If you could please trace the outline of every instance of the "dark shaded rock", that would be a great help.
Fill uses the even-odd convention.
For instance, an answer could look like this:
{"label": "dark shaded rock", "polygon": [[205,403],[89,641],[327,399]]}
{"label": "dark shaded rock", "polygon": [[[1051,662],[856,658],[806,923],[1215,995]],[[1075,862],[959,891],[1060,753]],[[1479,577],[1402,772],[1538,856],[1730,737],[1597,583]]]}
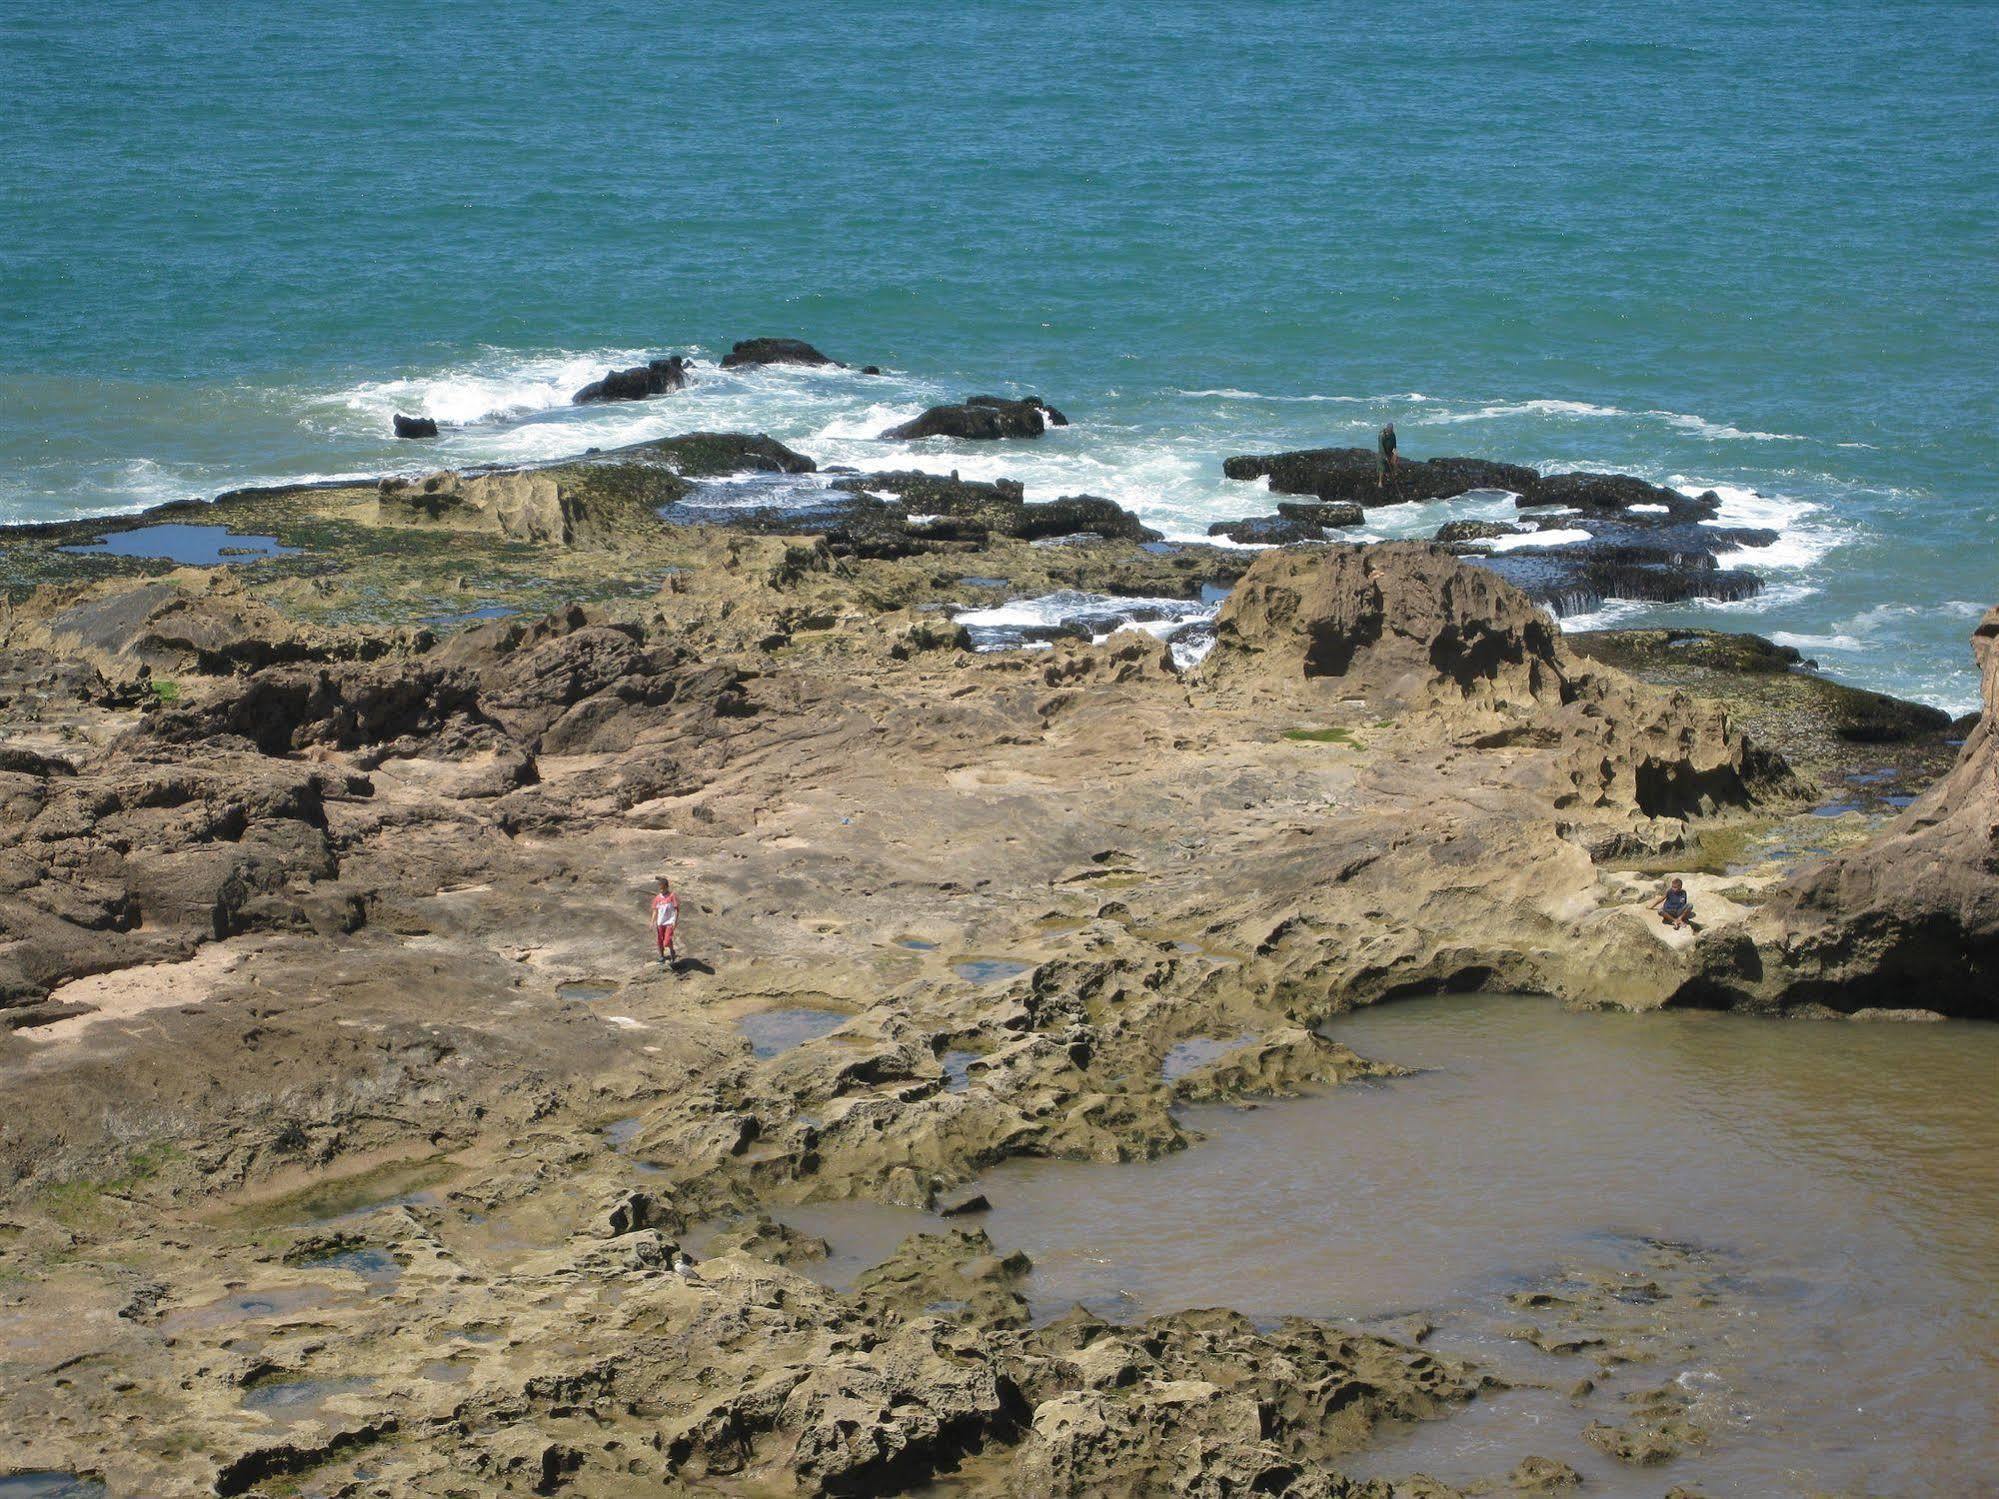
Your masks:
{"label": "dark shaded rock", "polygon": [[773,364],[797,364],[815,366],[835,365],[839,363],[804,341],[791,338],[760,337],[736,342],[729,353],[720,362],[723,368],[732,368]]}
{"label": "dark shaded rock", "polygon": [[1706,527],[1685,516],[1628,515],[1575,517],[1556,524],[1555,530],[1579,529],[1590,533],[1588,540],[1521,548],[1477,559],[1563,616],[1591,611],[1610,598],[1669,603],[1698,598],[1732,602],[1755,596],[1763,583],[1752,571],[1722,567],[1718,555],[1745,544],[1767,544],[1768,532]]}
{"label": "dark shaded rock", "polygon": [[411,417],[397,412],[393,417],[394,436],[400,439],[413,439],[432,438],[439,435],[439,427],[434,419],[427,417]]}
{"label": "dark shaded rock", "polygon": [[882,369],[878,366],[870,364],[862,367],[859,373],[864,375],[877,376],[882,374]]}
{"label": "dark shaded rock", "polygon": [[[1139,541],[1157,540],[1159,535],[1113,501],[1097,496],[1064,496],[1048,502],[1028,504],[1018,481],[1001,480],[990,483],[912,472],[867,475],[836,481],[835,488],[860,496],[890,494],[910,513],[938,518],[913,529],[913,534],[934,540],[975,541],[991,536],[1036,540],[1089,532],[1102,536]],[[850,519],[866,518],[877,531],[894,518],[858,505]]]}
{"label": "dark shaded rock", "polygon": [[882,432],[883,439],[913,440],[939,436],[975,440],[996,440],[1004,438],[1032,438],[1041,436],[1048,425],[1068,425],[1066,417],[1034,395],[1017,400],[991,396],[972,396],[959,405],[934,406],[913,420]]}
{"label": "dark shaded rock", "polygon": [[682,356],[674,355],[649,361],[646,365],[608,372],[604,377],[581,388],[572,397],[572,404],[638,400],[682,389],[688,384],[687,364]]}
{"label": "dark shaded rock", "polygon": [[1721,502],[1712,490],[1692,499],[1677,490],[1653,484],[1633,476],[1583,472],[1572,472],[1535,477],[1518,492],[1518,507],[1561,506],[1575,509],[1614,512],[1628,511],[1634,505],[1666,505],[1675,519],[1695,519],[1715,513]]}
{"label": "dark shaded rock", "polygon": [[1268,478],[1273,493],[1312,495],[1327,501],[1346,501],[1365,507],[1450,497],[1481,488],[1522,492],[1538,478],[1536,471],[1525,466],[1458,457],[1402,462],[1386,483],[1380,480],[1377,453],[1364,448],[1329,448],[1231,457],[1224,462],[1224,475],[1237,480]]}
{"label": "dark shaded rock", "polygon": [[1277,514],[1286,518],[1324,527],[1343,527],[1361,524],[1364,519],[1364,512],[1361,506],[1348,502],[1311,501],[1283,501],[1276,505]]}
{"label": "dark shaded rock", "polygon": [[1452,545],[1488,540],[1493,538],[1530,532],[1533,528],[1509,522],[1477,520],[1459,520],[1446,523],[1436,532],[1434,538],[1439,544]]}
{"label": "dark shaded rock", "polygon": [[1211,524],[1207,534],[1244,544],[1282,545],[1286,544],[1324,541],[1323,528],[1319,525],[1278,515],[1273,515]]}

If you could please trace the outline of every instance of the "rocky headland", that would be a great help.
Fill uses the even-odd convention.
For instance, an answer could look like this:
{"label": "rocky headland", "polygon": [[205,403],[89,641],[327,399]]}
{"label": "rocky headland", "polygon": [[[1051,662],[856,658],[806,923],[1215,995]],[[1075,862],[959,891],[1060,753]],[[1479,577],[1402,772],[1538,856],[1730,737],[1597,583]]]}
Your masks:
{"label": "rocky headland", "polygon": [[[1257,552],[1164,543],[1114,503],[893,470],[824,480],[823,504],[713,514],[700,480],[729,472],[821,483],[813,459],[758,435],[695,434],[539,468],[240,493],[133,519],[8,532],[0,682],[0,1371],[5,1465],[101,1477],[115,1494],[892,1493],[947,1479],[973,1494],[1449,1495],[1432,1479],[1349,1479],[1342,1462],[1399,1423],[1448,1419],[1499,1387],[1493,1374],[1424,1349],[1421,1333],[1199,1310],[1130,1321],[1029,1315],[1025,1257],[974,1228],[967,1183],[1010,1157],[1134,1161],[1196,1144],[1178,1105],[1340,1087],[1387,1070],[1317,1032],[1330,1015],[1407,995],[1474,989],[1552,995],[1577,1008],[1737,1005],[1821,1017],[1889,1008],[1991,1016],[1999,613],[1980,628],[1987,708],[1970,726],[1825,682],[1754,638],[1644,632],[1572,641],[1508,573],[1439,544],[1307,545]],[[1138,629],[981,652],[958,617],[980,603],[1051,595],[1193,601],[1226,587],[1202,658]],[[851,1197],[935,1212],[938,1223],[840,1290],[803,1273],[826,1248],[782,1224],[786,1205]],[[1403,466],[1411,490],[1492,482],[1653,535],[1699,523],[1701,503],[1519,474]],[[1611,1412],[1577,1390],[1577,1425],[1618,1462],[1651,1464],[1703,1439],[1663,1375],[1653,1403]],[[191,522],[274,543],[259,561],[198,567],[64,551],[113,531]],[[1801,829],[1889,751],[1913,806],[1855,808],[1844,849],[1800,853]],[[1336,453],[1255,460],[1275,487],[1328,507],[1382,503]],[[651,963],[644,901],[660,874],[682,890],[684,965]],[[1536,1346],[1600,1347],[1624,1303],[1605,1291]],[[1646,910],[1664,869],[1686,874],[1703,930],[1671,932]],[[1560,1489],[1564,1465],[1535,1459],[1492,1482]],[[1169,1078],[1175,1046],[1243,1037]],[[737,363],[825,356],[758,342]]]}

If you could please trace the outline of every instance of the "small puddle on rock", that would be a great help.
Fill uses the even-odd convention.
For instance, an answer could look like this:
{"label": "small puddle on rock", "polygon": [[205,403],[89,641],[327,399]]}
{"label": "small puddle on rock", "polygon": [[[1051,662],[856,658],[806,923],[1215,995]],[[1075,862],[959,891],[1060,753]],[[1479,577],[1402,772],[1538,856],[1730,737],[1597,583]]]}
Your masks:
{"label": "small puddle on rock", "polygon": [[643,1126],[643,1115],[637,1115],[618,1120],[605,1127],[602,1133],[608,1145],[615,1150],[622,1150],[632,1142]]}
{"label": "small puddle on rock", "polygon": [[446,1359],[433,1361],[422,1366],[419,1370],[420,1378],[439,1383],[462,1383],[470,1377],[470,1366],[453,1360]]}
{"label": "small puddle on rock", "polygon": [[234,534],[224,525],[157,524],[120,532],[91,543],[63,547],[59,550],[70,554],[165,560],[176,564],[210,566],[255,561],[263,558],[296,554],[298,549],[281,546],[274,536]]}
{"label": "small puddle on rock", "polygon": [[999,982],[1029,971],[1035,964],[1015,960],[994,959],[972,959],[953,965],[953,972],[972,983],[983,985]]}
{"label": "small puddle on rock", "polygon": [[945,1052],[939,1060],[946,1077],[945,1087],[948,1092],[962,1092],[967,1090],[970,1084],[969,1071],[970,1065],[981,1057],[982,1053],[966,1050],[953,1050]]}
{"label": "small puddle on rock", "polygon": [[831,1032],[851,1018],[847,1013],[812,1008],[801,1007],[759,1012],[742,1017],[738,1022],[739,1029],[750,1040],[756,1057],[769,1058]]}
{"label": "small puddle on rock", "polygon": [[1171,1083],[1259,1038],[1255,1032],[1229,1038],[1195,1037],[1182,1040],[1171,1047],[1163,1059],[1161,1070],[1162,1080]]}
{"label": "small puddle on rock", "polygon": [[333,1287],[319,1285],[302,1285],[233,1294],[208,1303],[176,1309],[168,1313],[160,1323],[161,1330],[169,1334],[228,1325],[232,1323],[287,1317],[339,1303],[343,1299]]}
{"label": "small puddle on rock", "polygon": [[29,1470],[0,1476],[0,1499],[106,1499],[110,1491],[102,1481],[68,1472],[53,1470]]}
{"label": "small puddle on rock", "polygon": [[617,994],[619,990],[618,985],[597,981],[574,981],[558,984],[555,991],[559,999],[586,1003],[601,1001]]}
{"label": "small puddle on rock", "polygon": [[453,1168],[440,1156],[412,1160],[394,1160],[365,1171],[312,1183],[279,1197],[248,1205],[241,1211],[244,1219],[257,1225],[337,1223],[392,1206],[434,1203],[437,1194],[428,1190],[450,1176]]}
{"label": "small puddle on rock", "polygon": [[938,943],[914,937],[904,937],[896,939],[896,945],[905,949],[918,952],[929,952],[937,949]]}
{"label": "small puddle on rock", "polygon": [[375,1382],[366,1376],[336,1377],[274,1380],[257,1384],[246,1390],[243,1400],[244,1408],[261,1412],[277,1420],[288,1423],[324,1419],[324,1405],[335,1397],[371,1388]]}
{"label": "small puddle on rock", "polygon": [[307,1267],[339,1270],[355,1274],[373,1288],[385,1288],[400,1279],[404,1269],[391,1253],[379,1249],[361,1248],[337,1253],[321,1259],[306,1262]]}

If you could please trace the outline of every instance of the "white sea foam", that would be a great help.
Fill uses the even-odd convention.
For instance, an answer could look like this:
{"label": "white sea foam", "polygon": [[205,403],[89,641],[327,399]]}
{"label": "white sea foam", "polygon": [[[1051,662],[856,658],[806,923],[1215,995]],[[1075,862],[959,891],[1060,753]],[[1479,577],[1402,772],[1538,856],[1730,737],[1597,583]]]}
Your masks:
{"label": "white sea foam", "polygon": [[602,349],[579,352],[562,351],[527,355],[500,350],[430,374],[363,382],[330,394],[326,402],[369,419],[371,431],[385,431],[394,412],[432,417],[442,424],[459,425],[514,418],[569,406],[575,392],[611,369],[642,363],[653,354],[638,349]]}
{"label": "white sea foam", "polygon": [[1317,393],[1295,394],[1272,394],[1225,387],[1205,389],[1176,388],[1174,393],[1186,397],[1293,404],[1381,405],[1396,402],[1429,403],[1433,398],[1419,392],[1390,393],[1381,395],[1353,396]]}
{"label": "white sea foam", "polygon": [[1580,529],[1562,529],[1493,537],[1483,543],[1498,552],[1539,549],[1587,542],[1593,539],[1593,533]]}
{"label": "white sea foam", "polygon": [[1586,402],[1558,399],[1534,399],[1522,401],[1488,403],[1469,410],[1424,415],[1423,421],[1430,424],[1452,425],[1522,416],[1559,416],[1604,417],[1626,416],[1631,414],[1619,407]]}
{"label": "white sea foam", "polygon": [[1773,631],[1769,637],[1774,643],[1803,651],[1823,650],[1840,651],[1860,651],[1866,648],[1862,641],[1849,634],[1813,634],[1785,631]]}
{"label": "white sea foam", "polygon": [[1696,415],[1660,410],[1651,410],[1640,414],[1646,417],[1658,419],[1673,427],[1711,439],[1722,440],[1781,441],[1791,442],[1808,440],[1799,434],[1781,433],[1747,430],[1725,423],[1717,423]]}

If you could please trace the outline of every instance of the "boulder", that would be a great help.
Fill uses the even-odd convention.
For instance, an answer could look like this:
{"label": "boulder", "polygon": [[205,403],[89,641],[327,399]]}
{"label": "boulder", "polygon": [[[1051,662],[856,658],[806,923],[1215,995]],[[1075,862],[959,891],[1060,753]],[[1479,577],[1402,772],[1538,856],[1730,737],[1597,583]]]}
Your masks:
{"label": "boulder", "polygon": [[672,355],[623,370],[614,370],[577,391],[572,398],[573,404],[639,400],[685,388],[689,381],[686,361],[682,356]]}
{"label": "boulder", "polygon": [[1040,437],[1048,426],[1068,425],[1066,416],[1034,395],[1017,400],[991,396],[971,396],[961,404],[932,407],[917,418],[882,432],[882,439],[913,440],[939,436],[973,440]]}
{"label": "boulder", "polygon": [[532,542],[566,544],[576,540],[576,509],[565,501],[558,478],[545,472],[519,471],[466,476],[453,471],[443,471],[416,480],[384,479],[379,486],[373,521],[380,526],[459,530]]}
{"label": "boulder", "polygon": [[1951,771],[1873,839],[1802,870],[1778,891],[1752,923],[1752,940],[1713,947],[1706,970],[1689,984],[1682,998],[1781,1007],[1810,1003],[1843,1011],[1916,1005],[1949,1015],[1999,1020],[1999,607],[1985,615],[1972,638],[1982,673],[1984,707]]}
{"label": "boulder", "polygon": [[1323,528],[1317,524],[1280,515],[1272,515],[1210,524],[1207,535],[1224,538],[1241,544],[1274,545],[1324,541]]}
{"label": "boulder", "polygon": [[1365,507],[1451,497],[1483,488],[1521,493],[1539,477],[1535,470],[1519,465],[1456,457],[1403,461],[1385,483],[1380,480],[1376,452],[1362,448],[1331,448],[1231,457],[1223,464],[1226,477],[1238,480],[1268,479],[1272,492],[1315,496],[1323,501],[1344,501]]}
{"label": "boulder", "polygon": [[408,416],[397,412],[393,417],[393,429],[395,437],[402,439],[414,439],[433,438],[439,435],[439,426],[433,418]]}
{"label": "boulder", "polygon": [[1558,751],[1559,774],[1569,787],[1558,806],[1679,819],[1803,795],[1784,762],[1749,743],[1719,707],[1647,686],[1569,652],[1553,622],[1527,595],[1488,570],[1424,542],[1265,552],[1236,585],[1216,618],[1216,644],[1201,671],[1209,682],[1274,693],[1320,709],[1357,696],[1392,711],[1434,714],[1450,732],[1479,749],[1534,743]]}
{"label": "boulder", "polygon": [[836,361],[800,339],[760,337],[736,342],[720,362],[724,369],[774,364],[796,364],[812,366],[839,365]]}

